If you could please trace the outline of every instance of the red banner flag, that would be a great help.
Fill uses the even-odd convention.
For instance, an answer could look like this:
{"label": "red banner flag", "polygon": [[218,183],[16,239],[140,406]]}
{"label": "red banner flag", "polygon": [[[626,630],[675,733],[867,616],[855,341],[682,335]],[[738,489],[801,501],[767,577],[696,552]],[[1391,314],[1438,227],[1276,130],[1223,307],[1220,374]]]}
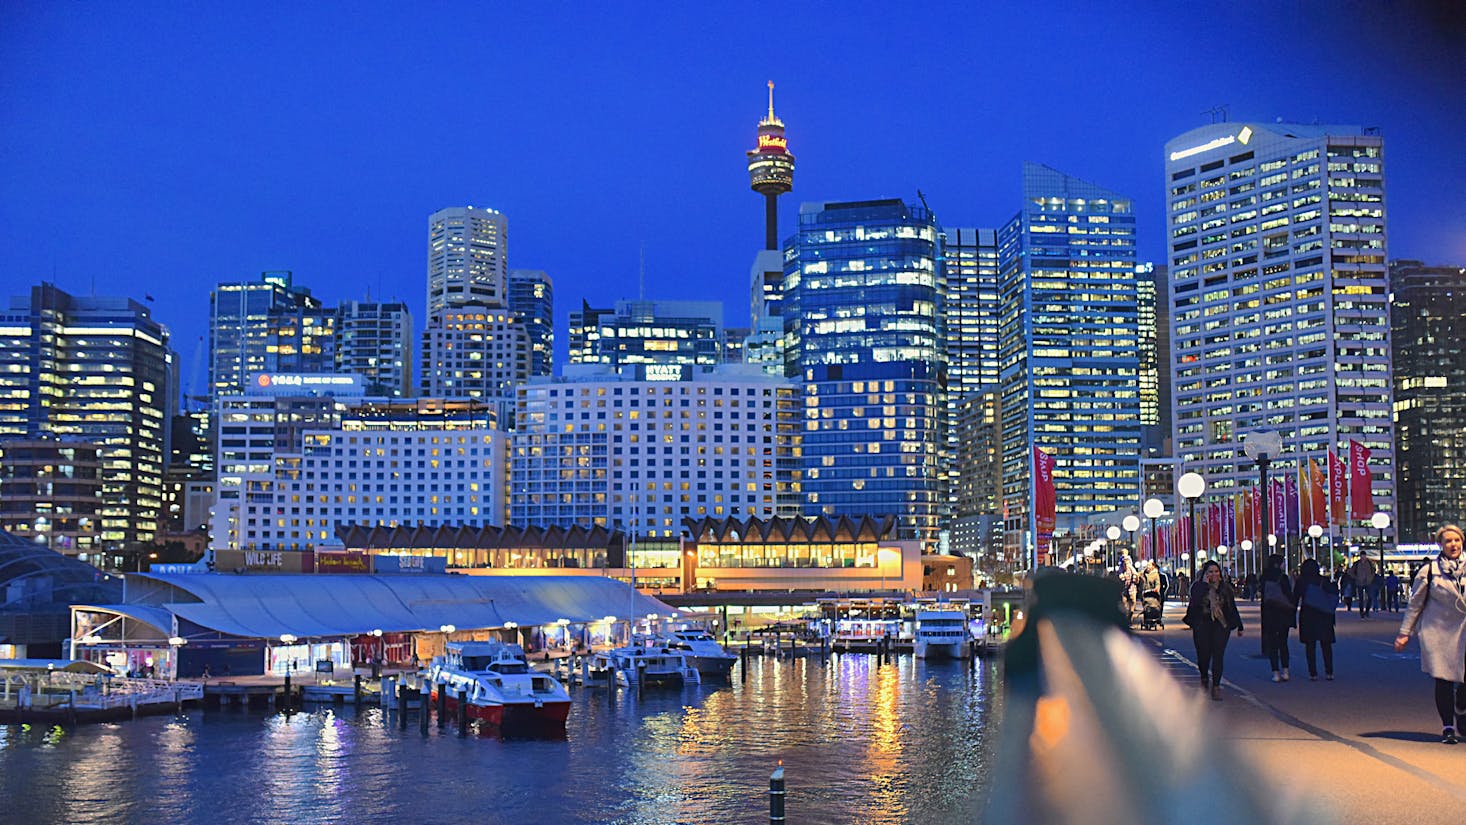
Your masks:
{"label": "red banner flag", "polygon": [[1035,445],[1033,453],[1034,500],[1036,565],[1046,564],[1050,546],[1056,523],[1056,492],[1054,480],[1055,458]]}
{"label": "red banner flag", "polygon": [[1348,475],[1345,465],[1336,455],[1333,451],[1329,451],[1328,457],[1329,469],[1329,507],[1333,525],[1339,525],[1347,521]]}
{"label": "red banner flag", "polygon": [[1252,517],[1251,521],[1252,533],[1251,539],[1257,544],[1265,545],[1265,528],[1262,523],[1263,511],[1262,491],[1261,487],[1252,487],[1251,508]]}
{"label": "red banner flag", "polygon": [[1310,458],[1307,465],[1309,478],[1308,494],[1311,502],[1311,511],[1314,519],[1309,524],[1317,524],[1321,526],[1327,526],[1330,522],[1327,499],[1327,490],[1328,484],[1327,475],[1315,459]]}
{"label": "red banner flag", "polygon": [[1350,518],[1355,519],[1367,519],[1374,514],[1372,487],[1372,476],[1368,466],[1371,451],[1358,442],[1351,439],[1349,457],[1350,499]]}

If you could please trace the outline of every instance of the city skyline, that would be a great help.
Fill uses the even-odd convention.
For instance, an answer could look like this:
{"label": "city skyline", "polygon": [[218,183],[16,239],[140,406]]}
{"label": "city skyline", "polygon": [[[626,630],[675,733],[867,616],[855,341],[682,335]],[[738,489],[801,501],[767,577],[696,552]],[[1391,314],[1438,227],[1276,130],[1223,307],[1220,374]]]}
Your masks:
{"label": "city skyline", "polygon": [[[8,296],[46,279],[75,294],[123,294],[144,301],[170,330],[188,376],[197,338],[207,337],[208,291],[220,283],[253,280],[266,270],[288,269],[327,304],[399,298],[424,320],[422,222],[437,209],[471,204],[496,209],[508,217],[508,268],[545,270],[559,299],[555,327],[584,299],[601,306],[636,296],[640,248],[646,248],[646,296],[660,300],[719,299],[732,326],[746,313],[748,260],[762,247],[762,197],[748,190],[746,153],[766,112],[766,81],[778,83],[777,107],[801,171],[780,215],[780,239],[791,237],[800,203],[926,195],[943,226],[998,226],[1018,209],[1023,161],[1052,165],[1135,198],[1140,261],[1164,261],[1163,142],[1219,116],[1206,111],[1227,103],[1231,121],[1294,120],[1378,126],[1390,148],[1390,256],[1447,265],[1466,259],[1466,206],[1448,194],[1466,173],[1466,113],[1447,105],[1454,29],[1423,11],[1363,6],[1303,37],[1288,22],[1328,17],[1246,3],[1210,21],[1178,20],[1170,9],[1109,7],[1056,18],[1041,35],[1052,53],[1093,54],[1120,67],[1111,73],[1031,58],[1022,38],[932,38],[938,19],[947,33],[1021,30],[1022,12],[1002,7],[949,22],[940,10],[903,16],[875,33],[858,7],[841,18],[793,8],[785,37],[759,42],[756,21],[678,10],[653,20],[589,13],[568,21],[512,9],[494,27],[518,47],[509,56],[421,17],[416,33],[401,33],[403,11],[343,21],[323,10],[282,13],[207,7],[190,16],[60,8],[9,9],[0,39],[10,94],[0,106],[9,137],[0,164],[0,277]],[[823,64],[843,52],[881,55],[883,43],[904,39],[924,46],[904,55],[907,73],[858,68],[832,75]],[[1372,50],[1336,63],[1329,41],[1373,30]],[[690,34],[714,25],[728,33],[715,44]],[[1242,24],[1262,35],[1243,43],[1225,33]],[[332,43],[301,42],[330,23]],[[471,89],[483,98],[476,107],[460,102]],[[911,91],[938,78],[930,96]]]}

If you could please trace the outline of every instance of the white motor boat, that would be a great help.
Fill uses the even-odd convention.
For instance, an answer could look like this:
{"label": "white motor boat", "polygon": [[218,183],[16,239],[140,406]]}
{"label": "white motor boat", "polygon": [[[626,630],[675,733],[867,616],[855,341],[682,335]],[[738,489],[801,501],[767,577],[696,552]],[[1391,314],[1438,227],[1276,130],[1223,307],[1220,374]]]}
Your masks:
{"label": "white motor boat", "polygon": [[704,678],[726,679],[738,657],[723,648],[709,632],[701,628],[686,628],[669,632],[663,639],[665,647],[675,652],[681,652]]}
{"label": "white motor boat", "polygon": [[967,627],[967,616],[965,611],[941,605],[918,609],[915,615],[914,651],[917,658],[936,659],[940,658],[963,659],[970,657],[971,648],[970,643],[971,636]]}
{"label": "white motor boat", "polygon": [[493,641],[480,642],[449,642],[445,657],[435,657],[428,675],[435,703],[439,691],[446,689],[448,710],[455,712],[460,698],[466,691],[470,717],[504,728],[528,728],[552,733],[564,731],[570,706],[570,697],[564,686],[552,676],[531,670],[520,646]]}
{"label": "white motor boat", "polygon": [[660,639],[638,639],[635,644],[599,652],[593,656],[590,669],[597,678],[613,678],[622,686],[640,685],[645,686],[661,685],[678,686],[701,683],[700,673],[683,652],[670,649]]}

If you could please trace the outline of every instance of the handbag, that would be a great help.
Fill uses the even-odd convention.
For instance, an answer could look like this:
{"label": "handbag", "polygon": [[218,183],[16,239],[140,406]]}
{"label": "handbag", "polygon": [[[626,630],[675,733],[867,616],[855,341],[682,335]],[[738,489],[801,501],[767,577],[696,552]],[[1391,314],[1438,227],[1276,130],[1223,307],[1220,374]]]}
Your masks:
{"label": "handbag", "polygon": [[1271,579],[1264,582],[1263,593],[1263,606],[1292,611],[1295,607],[1294,603],[1285,595],[1280,581]]}
{"label": "handbag", "polygon": [[1333,614],[1339,606],[1340,600],[1338,594],[1328,585],[1315,585],[1306,588],[1303,595],[1303,606],[1327,614]]}

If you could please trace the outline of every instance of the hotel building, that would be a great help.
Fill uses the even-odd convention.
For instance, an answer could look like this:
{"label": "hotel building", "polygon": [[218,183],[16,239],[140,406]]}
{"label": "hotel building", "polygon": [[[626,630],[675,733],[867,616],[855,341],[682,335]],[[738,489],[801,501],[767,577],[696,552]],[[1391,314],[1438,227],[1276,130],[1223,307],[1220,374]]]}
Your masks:
{"label": "hotel building", "polygon": [[648,364],[616,374],[604,367],[573,368],[555,381],[534,381],[519,389],[517,429],[512,448],[511,523],[522,525],[599,526],[652,538],[676,538],[686,518],[767,517],[797,515],[799,483],[797,467],[799,392],[795,384],[737,364],[706,368],[683,365]]}
{"label": "hotel building", "polygon": [[507,300],[507,218],[495,210],[468,206],[442,209],[429,216],[427,312],[430,325],[446,309],[455,305],[477,302],[494,307],[506,306]]}

